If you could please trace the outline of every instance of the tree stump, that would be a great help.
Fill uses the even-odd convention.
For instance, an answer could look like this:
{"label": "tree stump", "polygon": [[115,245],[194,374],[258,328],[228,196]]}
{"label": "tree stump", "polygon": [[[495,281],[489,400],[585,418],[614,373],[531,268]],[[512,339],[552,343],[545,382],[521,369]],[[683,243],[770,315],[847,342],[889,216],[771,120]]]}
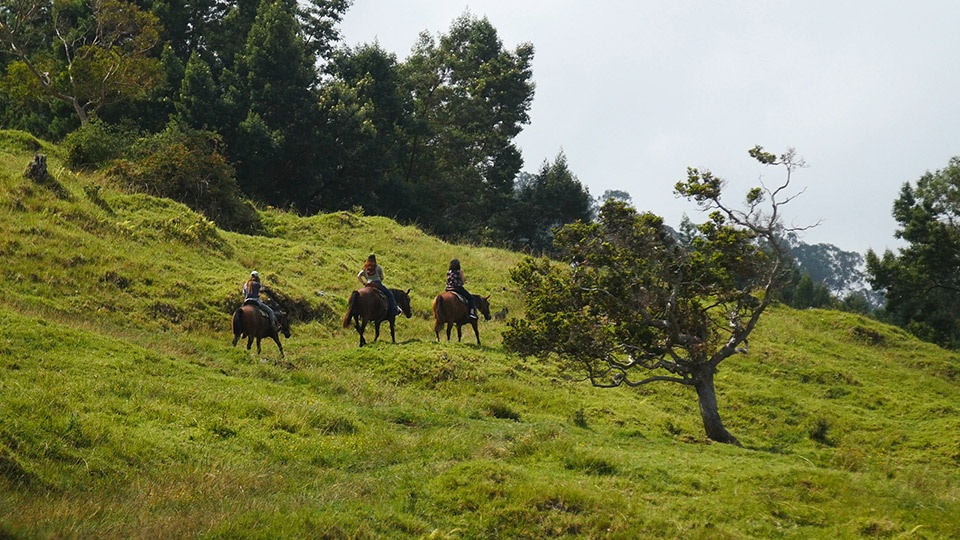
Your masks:
{"label": "tree stump", "polygon": [[42,154],[35,154],[33,161],[29,163],[24,175],[26,177],[38,183],[45,183],[50,177],[47,167],[46,155]]}

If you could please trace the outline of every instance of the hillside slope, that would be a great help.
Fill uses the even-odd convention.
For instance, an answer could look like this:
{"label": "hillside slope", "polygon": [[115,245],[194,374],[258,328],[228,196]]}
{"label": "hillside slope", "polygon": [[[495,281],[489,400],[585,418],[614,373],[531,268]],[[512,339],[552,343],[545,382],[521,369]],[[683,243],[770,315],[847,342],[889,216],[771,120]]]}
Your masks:
{"label": "hillside slope", "polygon": [[[269,208],[261,212],[268,234],[254,237],[224,232],[179,203],[118,191],[94,174],[73,174],[58,167],[57,149],[18,133],[0,132],[0,248],[5,288],[0,323],[0,538],[385,538],[601,538],[960,538],[960,358],[870,319],[831,311],[773,309],[751,339],[751,353],[728,360],[718,379],[721,413],[743,449],[705,441],[693,392],[672,385],[599,391],[546,363],[506,355],[499,345],[503,322],[481,322],[482,348],[466,330],[463,343],[435,343],[428,311],[451,257],[462,259],[473,292],[490,295],[494,311],[508,306],[511,317],[523,312],[507,274],[520,255],[500,250],[451,245],[383,218],[346,213],[300,217]],[[360,349],[356,332],[339,324],[361,262],[373,251],[384,264],[388,285],[411,290],[416,316],[398,321],[396,346],[387,339]],[[239,303],[239,285],[252,268],[281,293],[297,317],[282,360],[270,342],[259,356],[231,346],[230,315]],[[56,184],[39,185],[21,177],[34,151],[48,152]]]}

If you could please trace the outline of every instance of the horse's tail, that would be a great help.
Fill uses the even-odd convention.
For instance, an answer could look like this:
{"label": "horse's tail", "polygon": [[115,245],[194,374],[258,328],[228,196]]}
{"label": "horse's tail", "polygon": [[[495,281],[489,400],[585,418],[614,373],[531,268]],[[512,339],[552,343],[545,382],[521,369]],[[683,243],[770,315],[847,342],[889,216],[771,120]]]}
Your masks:
{"label": "horse's tail", "polygon": [[444,302],[442,295],[437,295],[434,300],[433,305],[433,311],[434,317],[436,321],[444,321],[444,310],[443,306]]}
{"label": "horse's tail", "polygon": [[353,291],[350,296],[348,303],[347,311],[343,319],[343,328],[349,328],[350,322],[356,302],[359,297],[359,293],[357,291]]}
{"label": "horse's tail", "polygon": [[239,337],[243,333],[242,316],[242,307],[236,310],[233,316],[232,322],[233,332],[235,337]]}

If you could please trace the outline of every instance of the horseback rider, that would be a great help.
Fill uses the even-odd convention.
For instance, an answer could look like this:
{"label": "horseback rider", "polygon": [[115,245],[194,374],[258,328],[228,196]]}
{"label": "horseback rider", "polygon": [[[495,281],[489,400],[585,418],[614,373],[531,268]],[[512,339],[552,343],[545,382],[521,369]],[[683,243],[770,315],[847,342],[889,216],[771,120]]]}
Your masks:
{"label": "horseback rider", "polygon": [[474,319],[478,319],[473,295],[468,292],[464,287],[466,279],[461,267],[459,259],[451,259],[446,278],[446,285],[445,290],[456,292],[467,302],[469,310],[469,318]]}
{"label": "horseback rider", "polygon": [[373,284],[385,295],[388,300],[388,314],[394,314],[399,315],[403,312],[398,306],[393,292],[383,284],[384,274],[382,266],[378,264],[375,254],[370,254],[361,270],[356,276],[362,285]]}
{"label": "horseback rider", "polygon": [[269,294],[268,288],[262,286],[258,272],[255,270],[251,272],[250,277],[243,285],[242,290],[244,297],[244,304],[251,303],[256,305],[268,315],[271,326],[279,333],[281,329],[276,319],[275,311],[259,298],[261,291]]}

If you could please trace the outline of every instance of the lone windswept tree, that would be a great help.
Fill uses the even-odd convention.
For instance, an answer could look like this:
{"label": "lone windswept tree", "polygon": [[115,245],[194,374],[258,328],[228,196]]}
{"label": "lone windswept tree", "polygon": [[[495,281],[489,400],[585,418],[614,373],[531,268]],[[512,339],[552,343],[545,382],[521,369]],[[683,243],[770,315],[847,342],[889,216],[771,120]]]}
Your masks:
{"label": "lone windswept tree", "polygon": [[675,192],[694,201],[710,215],[689,243],[680,243],[656,214],[638,212],[623,201],[608,199],[594,222],[570,224],[557,231],[554,243],[563,265],[544,259],[527,258],[511,271],[511,277],[522,289],[526,304],[526,317],[511,320],[504,341],[508,349],[523,355],[557,358],[568,368],[584,374],[595,387],[639,386],[659,381],[683,384],[696,389],[706,436],[714,441],[739,445],[739,441],[725,429],[719,413],[714,378],[721,361],[748,350],[748,338],[788,275],[785,233],[802,228],[784,229],[781,208],[796,196],[789,193],[792,174],[804,164],[791,150],[778,157],[757,146],[749,154],[765,165],[784,167],[786,179],[774,188],[759,186],[748,191],[744,210],[731,207],[720,199],[725,182],[707,171],[689,168],[686,180],[676,183]]}

